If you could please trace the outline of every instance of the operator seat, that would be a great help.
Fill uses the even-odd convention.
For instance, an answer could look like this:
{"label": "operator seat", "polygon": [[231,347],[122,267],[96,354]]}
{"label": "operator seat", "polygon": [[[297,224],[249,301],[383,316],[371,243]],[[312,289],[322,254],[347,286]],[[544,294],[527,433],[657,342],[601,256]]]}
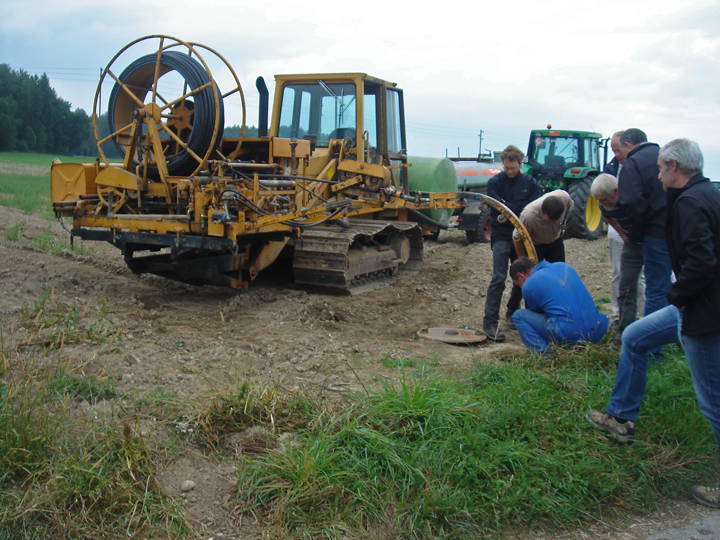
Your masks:
{"label": "operator seat", "polygon": [[562,156],[553,155],[549,155],[545,157],[544,167],[548,168],[559,169],[564,169],[566,165],[565,160]]}
{"label": "operator seat", "polygon": [[329,139],[343,139],[348,138],[352,139],[354,145],[355,141],[355,128],[347,127],[340,127],[342,128],[337,128],[332,131],[329,136]]}

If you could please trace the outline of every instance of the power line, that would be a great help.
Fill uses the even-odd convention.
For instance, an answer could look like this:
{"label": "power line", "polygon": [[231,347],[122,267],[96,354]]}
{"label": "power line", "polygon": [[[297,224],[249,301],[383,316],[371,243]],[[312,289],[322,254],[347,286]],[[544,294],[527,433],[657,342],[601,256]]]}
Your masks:
{"label": "power line", "polygon": [[28,71],[50,71],[54,72],[69,71],[81,72],[96,73],[98,72],[98,68],[85,67],[77,67],[43,66],[24,66],[9,62],[1,62],[8,65],[14,69],[18,69]]}
{"label": "power line", "polygon": [[477,131],[475,128],[453,127],[446,126],[434,124],[428,124],[413,122],[406,122],[406,126],[419,130],[444,131],[449,131],[455,133],[465,132],[469,135],[477,136]]}

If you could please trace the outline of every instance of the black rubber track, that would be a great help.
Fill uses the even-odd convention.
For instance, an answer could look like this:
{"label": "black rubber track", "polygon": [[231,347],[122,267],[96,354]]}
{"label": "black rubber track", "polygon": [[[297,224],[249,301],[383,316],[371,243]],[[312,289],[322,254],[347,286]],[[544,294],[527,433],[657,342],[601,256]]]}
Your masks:
{"label": "black rubber track", "polygon": [[[208,87],[192,96],[194,103],[194,110],[191,134],[185,141],[190,149],[199,156],[204,156],[210,147],[213,133],[215,129],[215,103],[212,86]],[[177,71],[187,83],[189,89],[195,89],[209,82],[210,78],[201,64],[186,54],[175,51],[162,52],[161,63],[165,72]],[[144,101],[147,94],[151,89],[154,69],[149,70],[147,66],[155,66],[156,54],[149,54],[134,61],[120,74],[119,79],[130,87],[139,99]],[[181,176],[191,174],[199,164],[184,148],[177,153],[165,155],[169,174],[173,176]],[[108,107],[108,120],[111,133],[130,122],[133,118],[116,118],[119,100],[131,100],[116,82],[110,95]],[[224,111],[222,97],[219,101],[220,110],[218,135],[215,142],[216,146],[221,142],[224,123]],[[152,165],[147,173],[152,178],[159,178],[157,166]],[[124,154],[125,149],[119,145],[120,153]],[[220,89],[217,94],[221,96]]]}

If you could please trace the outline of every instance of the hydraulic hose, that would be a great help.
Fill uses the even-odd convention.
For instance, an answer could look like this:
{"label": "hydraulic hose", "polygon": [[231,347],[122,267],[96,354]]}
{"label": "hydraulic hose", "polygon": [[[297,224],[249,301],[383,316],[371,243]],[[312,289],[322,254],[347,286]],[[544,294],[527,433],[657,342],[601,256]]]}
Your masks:
{"label": "hydraulic hose", "polygon": [[[191,96],[193,107],[191,123],[192,127],[189,136],[185,138],[178,134],[196,155],[203,156],[208,152],[216,128],[215,121],[215,101],[212,85]],[[189,89],[193,90],[211,81],[202,64],[186,54],[176,51],[166,51],[161,54],[160,76],[172,71],[177,71],[185,81]],[[118,79],[142,101],[153,88],[155,70],[156,54],[150,54],[133,61],[120,75]],[[137,106],[117,82],[111,92],[108,104],[108,118],[110,134],[133,121],[132,113]],[[180,176],[190,174],[198,165],[198,161],[184,148],[180,148],[178,152],[165,155],[169,174]],[[224,123],[224,111],[222,97],[219,101],[220,112],[218,122],[218,134],[215,144],[221,142]],[[159,179],[158,168],[153,164],[149,169],[148,173],[151,178]],[[115,141],[122,154],[127,150]],[[218,96],[222,95],[218,88]]]}
{"label": "hydraulic hose", "polygon": [[408,216],[412,216],[418,220],[441,229],[449,229],[448,225],[437,221],[416,210],[407,208]]}

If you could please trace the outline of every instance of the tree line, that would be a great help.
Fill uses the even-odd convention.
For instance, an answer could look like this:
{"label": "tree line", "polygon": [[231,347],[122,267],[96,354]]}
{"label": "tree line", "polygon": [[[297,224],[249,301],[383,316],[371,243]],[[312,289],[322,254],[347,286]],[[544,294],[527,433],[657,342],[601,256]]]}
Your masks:
{"label": "tree line", "polygon": [[[36,152],[91,156],[97,153],[91,118],[82,108],[73,110],[69,102],[60,98],[51,86],[47,75],[31,75],[22,70],[15,70],[6,64],[0,64],[0,151]],[[109,133],[107,114],[103,114],[96,120],[101,138]],[[120,157],[120,151],[111,144],[103,144],[103,150],[110,159]],[[224,128],[224,137],[238,137],[240,132],[240,126],[234,125]],[[248,137],[257,136],[257,127],[249,126],[244,134]]]}
{"label": "tree line", "polygon": [[91,134],[89,117],[83,109],[72,110],[70,103],[58,97],[46,74],[39,76],[11,69],[8,64],[0,64],[0,151],[30,151],[67,154],[87,152]]}

